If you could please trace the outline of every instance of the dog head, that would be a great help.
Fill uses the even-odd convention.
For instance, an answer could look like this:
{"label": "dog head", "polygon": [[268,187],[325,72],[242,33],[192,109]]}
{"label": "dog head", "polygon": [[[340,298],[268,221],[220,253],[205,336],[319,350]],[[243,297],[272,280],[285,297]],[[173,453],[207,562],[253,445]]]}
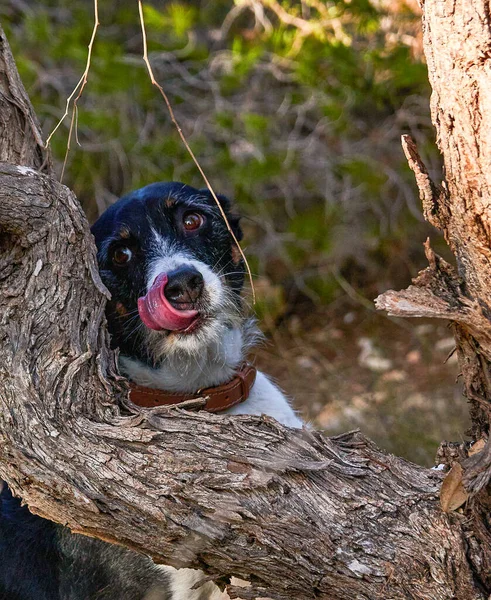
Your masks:
{"label": "dog head", "polygon": [[[198,353],[203,346],[218,338],[224,332],[242,321],[240,293],[244,280],[244,264],[217,206],[209,190],[198,190],[181,183],[154,183],[125,196],[105,211],[92,227],[98,250],[98,260],[102,279],[112,296],[107,308],[107,315],[113,346],[120,348],[122,354],[137,358],[150,365],[155,366],[167,355],[177,352]],[[230,201],[223,196],[217,196],[236,237],[239,241],[242,236],[238,217],[230,213]]]}

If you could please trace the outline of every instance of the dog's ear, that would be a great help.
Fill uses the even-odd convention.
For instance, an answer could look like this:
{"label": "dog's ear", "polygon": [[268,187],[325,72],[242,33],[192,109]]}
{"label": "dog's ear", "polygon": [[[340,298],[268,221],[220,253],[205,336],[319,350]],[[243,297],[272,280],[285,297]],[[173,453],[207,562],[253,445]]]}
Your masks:
{"label": "dog's ear", "polygon": [[241,241],[243,237],[243,233],[242,229],[240,225],[240,216],[235,214],[228,214],[227,216],[229,223],[236,238],[239,242]]}
{"label": "dog's ear", "polygon": [[[240,216],[235,213],[231,213],[232,203],[229,198],[221,194],[217,194],[217,198],[219,201],[221,206],[226,214],[229,223],[235,236],[240,243],[243,237],[243,233],[240,224]],[[207,188],[199,191],[209,196],[213,200],[214,200],[211,194]]]}
{"label": "dog's ear", "polygon": [[232,207],[232,203],[226,196],[222,195],[216,195],[219,201],[227,216],[228,221],[236,238],[240,242],[243,237],[243,233],[240,224],[240,215],[237,214],[230,211]]}

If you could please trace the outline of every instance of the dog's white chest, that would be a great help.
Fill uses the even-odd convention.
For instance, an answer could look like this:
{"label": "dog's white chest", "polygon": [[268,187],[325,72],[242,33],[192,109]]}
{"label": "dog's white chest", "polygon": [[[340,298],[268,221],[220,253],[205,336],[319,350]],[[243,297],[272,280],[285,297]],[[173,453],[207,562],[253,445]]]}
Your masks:
{"label": "dog's white chest", "polygon": [[[268,379],[268,377],[258,370],[255,382],[247,400],[223,412],[222,414],[232,414],[269,415],[284,425],[297,428],[301,428],[303,424],[290,405],[288,400],[280,389]],[[131,380],[140,385],[185,392],[201,387],[207,387],[214,383],[213,379],[220,378],[209,366],[206,370],[206,377],[193,374],[193,369],[185,365],[187,376],[183,384],[182,374],[179,376],[177,369],[152,369],[135,360],[120,356],[120,368]],[[231,365],[222,364],[221,370],[227,373],[227,378],[232,376],[234,369]]]}
{"label": "dog's white chest", "polygon": [[271,382],[262,372],[258,371],[255,383],[251,390],[249,397],[246,401],[225,411],[226,414],[243,414],[260,415],[265,414],[272,417],[284,425],[296,428],[301,428],[303,423],[295,413],[282,391]]}

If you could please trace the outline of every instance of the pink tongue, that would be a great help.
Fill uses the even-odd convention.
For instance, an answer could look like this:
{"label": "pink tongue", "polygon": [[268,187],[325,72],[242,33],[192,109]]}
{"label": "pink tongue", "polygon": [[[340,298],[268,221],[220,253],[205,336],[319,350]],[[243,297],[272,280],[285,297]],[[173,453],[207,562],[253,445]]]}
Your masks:
{"label": "pink tongue", "polygon": [[138,308],[140,317],[145,325],[149,328],[155,330],[185,330],[192,324],[198,315],[198,311],[194,310],[179,310],[172,306],[165,297],[164,292],[165,287],[168,281],[167,275],[163,272],[155,280],[152,286],[146,295],[138,299]]}

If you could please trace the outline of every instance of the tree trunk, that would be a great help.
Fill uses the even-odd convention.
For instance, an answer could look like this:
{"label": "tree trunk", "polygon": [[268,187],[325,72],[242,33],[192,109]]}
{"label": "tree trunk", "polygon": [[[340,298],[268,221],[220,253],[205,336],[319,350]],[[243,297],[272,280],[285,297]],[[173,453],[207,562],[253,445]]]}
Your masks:
{"label": "tree trunk", "polygon": [[[49,165],[42,157],[40,134],[33,112],[13,66],[5,37],[0,29],[0,123],[7,124],[0,137],[0,197],[0,474],[37,514],[66,525],[74,531],[124,544],[170,565],[203,568],[214,580],[234,574],[252,582],[251,588],[228,587],[231,597],[250,598],[266,595],[275,599],[481,599],[488,598],[490,551],[485,505],[489,500],[487,449],[467,460],[466,482],[473,495],[464,509],[456,507],[459,475],[447,478],[441,500],[448,512],[441,511],[439,496],[442,474],[383,453],[357,431],[329,439],[317,432],[289,430],[268,417],[220,416],[175,408],[139,409],[128,402],[126,382],[116,375],[114,354],[108,350],[104,314],[107,293],[98,276],[93,241],[85,218],[73,194],[49,176]],[[455,320],[459,354],[477,438],[487,438],[489,406],[488,390],[491,329],[486,299],[490,223],[483,211],[487,171],[463,174],[447,159],[447,190],[438,196],[411,146],[418,180],[424,184],[426,214],[441,226],[457,256],[460,278],[428,250],[431,266],[407,292],[389,293],[379,301],[396,312],[407,306]],[[444,155],[464,157],[473,150],[482,168],[491,153],[471,142],[480,136],[475,114],[485,122],[484,94],[471,114],[469,100],[459,97],[467,112],[453,112],[452,132],[443,133],[442,102],[433,105],[441,141]],[[473,9],[453,4],[449,17],[438,3],[425,9],[426,47],[431,59],[437,29],[463,38],[471,20],[456,16]],[[452,65],[463,97],[469,69],[484,81],[486,72],[469,47],[469,58]],[[442,61],[431,63],[433,82],[452,79],[442,55],[465,51],[456,41],[452,48],[438,48]],[[457,207],[466,203],[457,227]],[[454,453],[453,461],[465,454],[463,448]],[[26,167],[40,168],[45,165],[48,175]]]}

